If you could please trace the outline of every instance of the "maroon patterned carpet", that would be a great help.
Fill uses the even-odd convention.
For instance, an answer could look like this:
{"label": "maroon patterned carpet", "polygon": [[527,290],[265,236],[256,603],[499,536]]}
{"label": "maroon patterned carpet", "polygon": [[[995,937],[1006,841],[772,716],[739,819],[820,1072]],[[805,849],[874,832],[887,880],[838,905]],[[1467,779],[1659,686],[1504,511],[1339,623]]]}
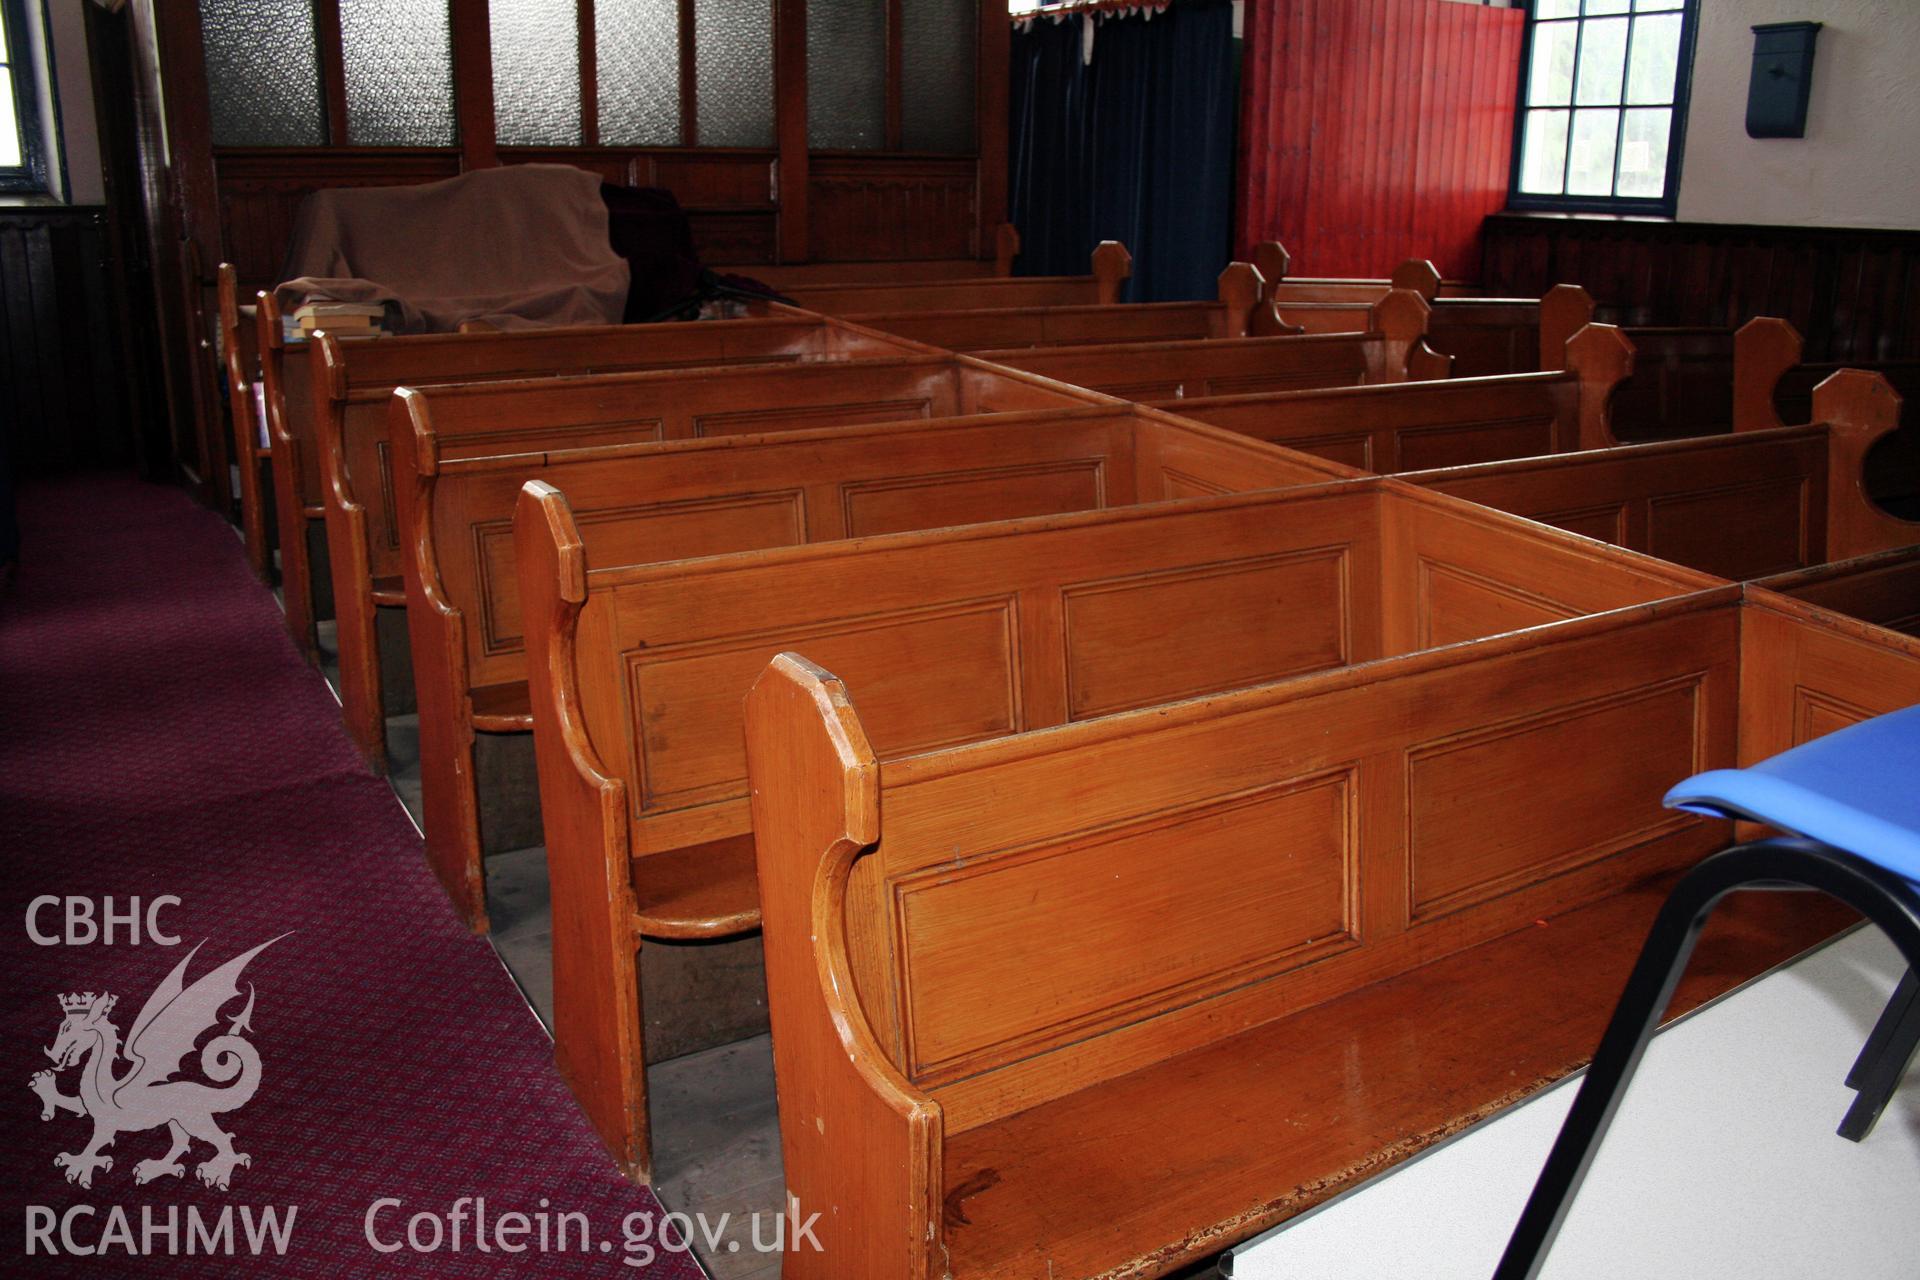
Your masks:
{"label": "maroon patterned carpet", "polygon": [[[359,766],[323,681],[296,658],[270,595],[248,576],[233,532],[180,493],[113,475],[29,485],[20,496],[25,548],[18,578],[0,599],[0,1014],[0,1274],[45,1276],[634,1275],[671,1280],[700,1274],[680,1252],[641,1266],[660,1207],[615,1174],[551,1067],[550,1045],[488,947],[459,927],[423,863],[418,838],[389,790]],[[238,991],[256,990],[249,1039],[263,1064],[255,1097],[216,1120],[252,1162],[233,1171],[230,1191],[203,1185],[194,1170],[213,1150],[195,1142],[182,1175],[135,1185],[135,1165],[167,1152],[166,1128],[121,1133],[87,1189],[68,1183],[54,1156],[83,1148],[92,1122],[64,1110],[45,1122],[29,1084],[62,1027],[62,992],[115,993],[111,1022],[128,1036],[150,992],[203,939],[186,981],[284,933],[247,966]],[[158,922],[182,944],[37,945],[28,934],[29,902],[42,895],[100,900],[178,896]],[[412,1214],[439,1214],[439,1250],[378,1252],[367,1238],[367,1214],[385,1197],[372,1231],[384,1245],[404,1241]],[[294,1218],[284,1255],[249,1256],[246,1224],[270,1207]],[[448,1219],[461,1197],[484,1197],[491,1251],[478,1251],[469,1209],[456,1253]],[[593,1235],[582,1253],[578,1218],[567,1220],[567,1252],[538,1252],[542,1216],[553,1245],[565,1212],[584,1214]],[[209,1256],[194,1223],[215,1234],[229,1208],[234,1256]],[[32,917],[43,934],[63,932],[58,905]],[[527,1214],[526,1235],[497,1234],[502,1214]],[[85,1064],[58,1073],[59,1092],[75,1095]],[[196,1079],[200,1054],[190,1053],[184,1075]],[[224,1007],[222,1033],[245,1001]]]}

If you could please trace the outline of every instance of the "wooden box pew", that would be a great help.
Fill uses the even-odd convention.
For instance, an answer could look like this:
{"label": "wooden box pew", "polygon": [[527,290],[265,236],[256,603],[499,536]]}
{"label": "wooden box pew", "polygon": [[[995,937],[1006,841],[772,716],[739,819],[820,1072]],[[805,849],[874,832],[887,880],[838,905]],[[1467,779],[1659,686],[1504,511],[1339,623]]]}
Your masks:
{"label": "wooden box pew", "polygon": [[273,539],[270,506],[271,483],[268,445],[264,444],[255,399],[255,385],[261,373],[256,305],[240,303],[237,272],[231,263],[222,262],[216,272],[222,369],[226,385],[233,441],[230,456],[237,461],[240,521],[249,568],[263,583],[273,580]]}
{"label": "wooden box pew", "polygon": [[1831,363],[1804,363],[1802,338],[1788,321],[1763,316],[1746,323],[1734,336],[1734,424],[1737,429],[1754,429],[1810,420],[1813,389],[1841,367],[1865,369],[1881,374],[1903,399],[1901,426],[1869,459],[1867,473],[1868,492],[1903,515],[1920,518],[1920,360]]}
{"label": "wooden box pew", "polygon": [[811,287],[900,282],[925,282],[1010,276],[1021,246],[1018,230],[1010,223],[1003,223],[996,229],[994,258],[977,258],[714,265],[710,269],[719,274],[745,276],[778,289],[806,289]]}
{"label": "wooden box pew", "polygon": [[1356,333],[1151,342],[1104,343],[1095,345],[990,350],[976,353],[980,359],[1127,399],[1142,401],[1446,378],[1451,364],[1422,341],[1430,308],[1417,293],[1400,289],[1376,304],[1368,331]]}
{"label": "wooden box pew", "polygon": [[1403,473],[1401,480],[1732,579],[1753,579],[1920,542],[1920,523],[1890,516],[1867,497],[1862,478],[1867,453],[1898,424],[1899,399],[1880,375],[1844,369],[1825,380],[1813,395],[1814,424]]}
{"label": "wooden box pew", "polygon": [[1242,338],[1257,331],[1261,285],[1259,274],[1250,264],[1232,263],[1218,276],[1216,300],[1139,303],[1093,303],[1035,306],[1022,305],[930,310],[922,309],[851,313],[844,318],[871,328],[953,351],[976,352],[994,348],[1039,347],[1124,341]]}
{"label": "wooden box pew", "polygon": [[[1264,501],[1320,503],[1317,546],[1352,556],[1353,577],[1321,592],[1354,619],[1346,660],[1250,690],[1115,715],[1163,697],[1204,647],[1116,646],[1117,662],[1073,613],[1087,592],[1153,594],[1168,579],[1061,560],[1070,693],[1081,661],[1110,675],[1084,724],[942,742],[900,714],[904,662],[823,639],[841,683],[798,655],[778,658],[747,700],[746,731],[787,1188],[820,1221],[822,1252],[783,1258],[787,1278],[1160,1276],[1305,1207],[1576,1066],[1589,1051],[1659,896],[1638,887],[1726,842],[1726,828],[1661,809],[1671,779],[1737,758],[1744,656],[1741,588],[1643,562],[1598,558],[1411,498],[1386,480],[1373,526],[1333,518],[1337,498],[1300,491]],[[1061,651],[1058,637],[997,661]],[[808,572],[815,599],[842,583]],[[1218,534],[1222,561],[1251,551]],[[600,588],[589,573],[584,635]],[[1810,936],[1776,937],[1779,957]]]}
{"label": "wooden box pew", "polygon": [[1734,330],[1725,327],[1625,326],[1622,330],[1633,343],[1637,357],[1633,374],[1616,394],[1613,409],[1614,432],[1624,441],[1659,440],[1726,432],[1733,429]]}
{"label": "wooden box pew", "polygon": [[[708,364],[593,376],[465,383],[459,426],[443,416],[438,426],[446,456],[718,436],[1096,403],[1106,398],[1028,375],[942,354],[885,358]],[[406,603],[390,461],[388,408],[395,370],[370,373],[387,342],[344,343],[322,333],[313,343],[315,405],[329,566],[336,622],[342,710],[349,735],[376,770],[385,766],[384,666],[377,635],[378,610]],[[673,330],[719,329],[732,321],[660,326]],[[829,325],[814,334],[839,332]]]}
{"label": "wooden box pew", "polygon": [[816,313],[847,316],[862,314],[1118,304],[1123,283],[1132,275],[1131,255],[1118,241],[1104,241],[1091,253],[1091,273],[1084,276],[1013,276],[943,280],[821,282],[783,290],[785,296],[797,306]]}
{"label": "wooden box pew", "polygon": [[1826,610],[1920,638],[1920,546],[1910,546],[1852,558],[1758,579],[1751,585],[1801,600]]}
{"label": "wooden box pew", "polygon": [[315,619],[331,615],[326,570],[313,553],[325,512],[325,474],[320,431],[346,418],[363,415],[384,431],[385,400],[397,386],[713,364],[862,358],[924,352],[918,344],[815,316],[629,326],[591,326],[387,337],[372,341],[335,341],[339,367],[343,388],[321,363],[317,342],[285,342],[279,312],[270,292],[258,309],[257,329],[270,439],[280,446],[272,452],[272,469],[287,625],[308,659],[317,658]]}
{"label": "wooden box pew", "polygon": [[[1204,396],[1158,402],[1167,411],[1380,474],[1615,445],[1608,413],[1612,395],[1634,366],[1634,351],[1613,325],[1587,325],[1569,342],[1563,370],[1368,386],[1326,386],[1310,390]],[[1258,340],[1304,345],[1343,341],[1342,335]]]}
{"label": "wooden box pew", "polygon": [[1411,288],[1426,298],[1479,296],[1483,291],[1470,282],[1443,279],[1429,259],[1407,259],[1388,278],[1328,278],[1296,277],[1291,274],[1291,254],[1276,240],[1255,243],[1250,259],[1267,283],[1263,297],[1278,309],[1294,303],[1334,303],[1370,305],[1379,301],[1390,288]]}
{"label": "wooden box pew", "polygon": [[[802,644],[864,682],[867,711],[890,749],[936,748],[1376,659],[1582,612],[1620,608],[1692,590],[1709,579],[1473,507],[1365,478],[1274,491],[638,565],[601,564],[560,490],[529,483],[518,501],[515,544],[554,917],[555,1032],[558,1066],[621,1167],[644,1177],[648,1167],[645,1078],[635,1010],[640,939],[748,927],[757,917],[740,709],[743,694],[773,653]],[[1176,461],[1151,456],[1136,495],[1177,496],[1201,449]],[[1264,483],[1232,458],[1216,470]]]}
{"label": "wooden box pew", "polygon": [[[1440,353],[1455,356],[1455,376],[1474,376],[1556,369],[1566,340],[1596,317],[1592,298],[1579,286],[1559,285],[1539,299],[1435,297],[1427,340]],[[1280,319],[1307,332],[1339,332],[1357,330],[1366,324],[1366,306],[1358,302],[1299,304],[1279,309]]]}
{"label": "wooden box pew", "polygon": [[[874,677],[837,678],[796,654],[777,658],[748,698],[747,731],[787,1190],[818,1219],[819,1246],[782,1258],[787,1279],[1160,1276],[1292,1216],[1581,1065],[1661,896],[1641,879],[1725,844],[1728,827],[1661,809],[1671,779],[1748,756],[1749,716],[1780,700],[1761,679],[1824,626],[1721,589],[1275,685],[998,740],[914,751],[894,745]],[[1845,922],[1798,895],[1772,895],[1770,926],[1705,941],[1682,1010]],[[1908,700],[1920,696],[1920,646],[1862,645]],[[1577,759],[1583,767],[1541,770],[1539,761]]]}
{"label": "wooden box pew", "polygon": [[427,857],[463,918],[477,930],[487,926],[476,735],[531,730],[524,634],[510,533],[514,502],[526,481],[542,480],[567,494],[595,564],[638,563],[1137,503],[1212,490],[1194,475],[1231,474],[1238,488],[1312,483],[1345,474],[1345,469],[1276,450],[1238,435],[1132,406],[1117,405],[645,444],[609,445],[463,458],[445,445],[489,417],[487,399],[457,389],[403,390],[393,399],[391,440],[420,731],[421,780]]}

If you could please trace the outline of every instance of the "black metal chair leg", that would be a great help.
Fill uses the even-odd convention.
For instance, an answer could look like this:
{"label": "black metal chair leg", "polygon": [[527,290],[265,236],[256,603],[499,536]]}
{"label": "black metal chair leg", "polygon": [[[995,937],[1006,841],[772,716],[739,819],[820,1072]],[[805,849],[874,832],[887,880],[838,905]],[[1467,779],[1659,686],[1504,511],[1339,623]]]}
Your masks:
{"label": "black metal chair leg", "polygon": [[[1535,1280],[1547,1255],[1712,910],[1722,896],[1739,889],[1815,889],[1842,900],[1882,927],[1903,953],[1910,970],[1920,968],[1920,896],[1909,882],[1862,858],[1809,841],[1783,837],[1735,847],[1708,858],[1679,881],[1659,913],[1533,1191],[1494,1275],[1494,1280]],[[1883,1064],[1891,1054],[1880,1054],[1875,1061]]]}
{"label": "black metal chair leg", "polygon": [[1858,1143],[1872,1131],[1920,1046],[1920,985],[1913,982],[1911,969],[1901,979],[1847,1079],[1848,1086],[1859,1091],[1837,1130],[1839,1136]]}
{"label": "black metal chair leg", "polygon": [[1910,1006],[1920,992],[1920,980],[1916,980],[1914,970],[1908,968],[1902,975],[1894,991],[1871,1031],[1845,1081],[1846,1088],[1858,1090],[1865,1078],[1870,1063],[1883,1052],[1887,1040],[1906,1015]]}

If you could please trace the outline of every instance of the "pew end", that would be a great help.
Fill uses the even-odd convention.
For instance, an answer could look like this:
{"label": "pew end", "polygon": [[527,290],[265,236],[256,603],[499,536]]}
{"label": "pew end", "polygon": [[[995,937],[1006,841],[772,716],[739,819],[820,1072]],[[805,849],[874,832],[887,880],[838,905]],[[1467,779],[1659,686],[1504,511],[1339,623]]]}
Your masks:
{"label": "pew end", "polygon": [[[842,682],[798,655],[783,652],[759,675],[746,698],[746,744],[754,827],[759,832],[757,860],[764,898],[778,906],[763,922],[769,984],[794,998],[769,1003],[777,1043],[797,1049],[779,1059],[787,1183],[810,1190],[801,1212],[819,1214],[820,1255],[836,1273],[933,1279],[945,1270],[939,1217],[943,1199],[944,1124],[940,1106],[893,1067],[866,1019],[844,947],[816,948],[816,939],[846,937],[845,895],[854,862],[879,836],[878,763]],[[787,1265],[798,1278],[808,1265],[789,1254]]]}
{"label": "pew end", "polygon": [[1584,450],[1611,447],[1622,443],[1616,436],[1611,422],[1612,401],[1619,387],[1633,374],[1635,363],[1634,345],[1617,326],[1600,323],[1586,324],[1568,340],[1558,366],[1573,374],[1581,385],[1577,448]]}
{"label": "pew end", "polygon": [[1581,329],[1593,321],[1595,316],[1595,302],[1583,287],[1569,284],[1558,284],[1541,297],[1539,309],[1539,367],[1542,371],[1565,368],[1566,344]]}
{"label": "pew end", "polygon": [[1390,288],[1412,290],[1430,302],[1439,296],[1441,281],[1440,273],[1429,259],[1409,259],[1396,266],[1389,278]]}
{"label": "pew end", "polygon": [[[556,906],[553,923],[555,1065],[624,1175],[639,1183],[651,1181],[652,1165],[639,987],[632,922],[636,909],[629,865],[625,786],[603,768],[580,720],[580,693],[574,659],[575,634],[586,593],[586,552],[570,509],[557,488],[534,480],[522,489],[514,514],[514,533],[535,726],[535,750],[543,807],[549,876]],[[469,894],[479,885],[460,884],[449,890]]]}
{"label": "pew end", "polygon": [[1871,498],[1866,485],[1866,460],[1875,443],[1899,428],[1902,399],[1882,374],[1856,369],[1841,369],[1828,376],[1813,391],[1814,420],[1827,426],[1832,446],[1828,472],[1829,559],[1840,560],[1920,542],[1920,522],[1903,520],[1888,513]]}
{"label": "pew end", "polygon": [[1002,222],[995,230],[995,275],[1000,276],[1010,276],[1021,249],[1021,238],[1017,228],[1012,222]]}
{"label": "pew end", "polygon": [[1242,338],[1251,335],[1256,319],[1256,311],[1266,291],[1263,274],[1253,264],[1235,261],[1228,264],[1216,279],[1216,297],[1225,309],[1223,331],[1219,336],[1226,338]]}
{"label": "pew end", "polygon": [[1091,256],[1091,269],[1097,283],[1097,303],[1104,305],[1119,304],[1122,287],[1132,274],[1132,257],[1125,245],[1118,241],[1106,240],[1097,245]]}
{"label": "pew end", "polygon": [[1434,311],[1428,301],[1415,290],[1396,287],[1370,309],[1368,328],[1384,338],[1383,367],[1370,373],[1369,381],[1390,382],[1444,378],[1451,375],[1453,358],[1433,350],[1425,340]]}
{"label": "pew end", "polygon": [[1791,323],[1779,317],[1754,317],[1736,331],[1734,338],[1733,430],[1740,431],[1773,429],[1787,425],[1779,414],[1775,397],[1780,381],[1786,373],[1801,362],[1804,346],[1802,337]]}

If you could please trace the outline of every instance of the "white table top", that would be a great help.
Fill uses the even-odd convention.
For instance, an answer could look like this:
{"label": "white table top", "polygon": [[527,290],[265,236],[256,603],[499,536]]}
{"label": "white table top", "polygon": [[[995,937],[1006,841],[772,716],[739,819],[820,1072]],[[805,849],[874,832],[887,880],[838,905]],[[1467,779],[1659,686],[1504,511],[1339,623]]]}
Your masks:
{"label": "white table top", "polygon": [[[1910,1074],[1865,1143],[1850,1143],[1833,1132],[1854,1096],[1842,1082],[1901,970],[1898,953],[1878,930],[1864,927],[1710,1005],[1655,1036],[1544,1268],[1544,1280],[1683,1277],[1687,1280],[1911,1280],[1920,1274],[1920,1069]],[[1491,1275],[1571,1101],[1577,1079],[1556,1086],[1229,1254],[1232,1280],[1483,1280]]]}

